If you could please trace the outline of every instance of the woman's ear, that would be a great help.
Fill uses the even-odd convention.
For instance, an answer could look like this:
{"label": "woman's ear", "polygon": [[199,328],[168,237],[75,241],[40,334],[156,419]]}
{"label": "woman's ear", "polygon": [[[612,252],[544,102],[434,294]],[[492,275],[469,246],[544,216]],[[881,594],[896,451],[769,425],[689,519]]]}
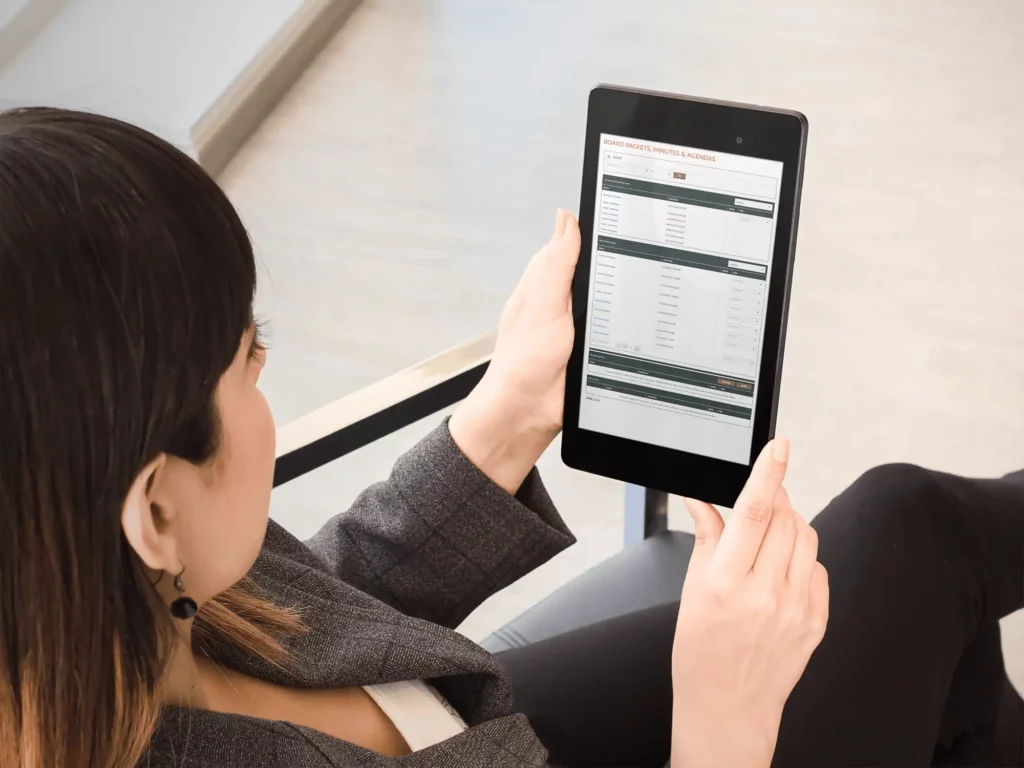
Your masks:
{"label": "woman's ear", "polygon": [[124,501],[121,518],[123,531],[128,542],[143,563],[153,571],[172,571],[179,566],[177,544],[167,524],[172,511],[156,502],[153,491],[158,485],[167,464],[167,454],[161,454],[142,469],[135,479]]}

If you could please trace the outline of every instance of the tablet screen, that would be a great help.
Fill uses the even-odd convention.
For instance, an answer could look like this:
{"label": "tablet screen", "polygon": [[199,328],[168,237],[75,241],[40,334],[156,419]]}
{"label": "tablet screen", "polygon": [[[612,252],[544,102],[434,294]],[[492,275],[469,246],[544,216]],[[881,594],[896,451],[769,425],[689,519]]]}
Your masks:
{"label": "tablet screen", "polygon": [[601,134],[579,428],[741,464],[750,462],[764,324],[783,162]]}

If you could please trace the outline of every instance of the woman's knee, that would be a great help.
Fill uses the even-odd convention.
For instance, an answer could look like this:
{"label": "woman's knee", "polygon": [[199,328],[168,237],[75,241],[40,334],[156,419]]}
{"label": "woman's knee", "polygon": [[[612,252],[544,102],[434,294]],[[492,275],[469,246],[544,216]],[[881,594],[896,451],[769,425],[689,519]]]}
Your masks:
{"label": "woman's knee", "polygon": [[923,499],[930,498],[936,490],[932,472],[917,465],[906,463],[891,463],[873,467],[862,474],[851,486],[849,490],[874,499],[887,499],[897,503],[901,506],[912,505]]}
{"label": "woman's knee", "polygon": [[852,601],[858,605],[865,596],[883,612],[894,611],[894,620],[901,619],[911,601],[918,601],[922,611],[926,604],[935,607],[939,602],[950,611],[949,595],[969,595],[956,604],[968,613],[974,611],[968,560],[965,556],[964,541],[970,538],[963,516],[944,491],[936,473],[908,464],[891,464],[877,467],[865,473],[827,507],[812,523],[819,533],[819,559],[829,571],[833,597],[839,602]]}
{"label": "woman's knee", "polygon": [[937,526],[945,529],[953,522],[950,518],[951,503],[936,480],[934,472],[912,464],[894,463],[874,467],[863,474],[825,509],[821,515],[841,517],[845,528],[855,526],[867,533],[876,532],[891,540],[900,530],[920,536],[925,529],[934,530]]}

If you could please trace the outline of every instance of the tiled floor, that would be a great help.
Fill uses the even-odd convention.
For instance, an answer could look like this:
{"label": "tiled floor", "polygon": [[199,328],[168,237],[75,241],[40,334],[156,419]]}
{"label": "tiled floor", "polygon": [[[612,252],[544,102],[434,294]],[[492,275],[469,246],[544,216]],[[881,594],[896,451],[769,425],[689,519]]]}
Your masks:
{"label": "tiled floor", "polygon": [[[520,0],[514,4],[460,0],[367,0],[223,178],[247,219],[267,271],[258,301],[271,322],[274,347],[265,387],[281,423],[495,325],[503,301],[534,248],[545,239],[556,206],[577,207],[586,93],[594,83],[609,82],[801,109],[810,118],[810,144],[779,426],[795,444],[790,486],[797,504],[811,515],[867,467],[884,461],[907,460],[958,472],[989,475],[1024,466],[1024,157],[1024,6],[1005,0],[867,0],[691,1],[677,0]],[[480,636],[620,545],[622,485],[565,470],[554,452],[543,462],[551,487],[582,544],[484,606],[463,629]],[[369,479],[384,476],[395,454],[430,426],[423,423],[277,493],[273,514],[296,532],[307,532],[347,503]],[[1024,622],[1009,620],[1005,643],[1014,679],[1024,685]]]}

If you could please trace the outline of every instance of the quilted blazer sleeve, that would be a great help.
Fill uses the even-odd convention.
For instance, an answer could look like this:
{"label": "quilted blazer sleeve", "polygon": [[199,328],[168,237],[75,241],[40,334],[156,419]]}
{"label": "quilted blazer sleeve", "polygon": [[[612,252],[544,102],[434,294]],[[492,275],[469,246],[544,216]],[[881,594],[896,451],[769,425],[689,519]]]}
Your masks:
{"label": "quilted blazer sleeve", "polygon": [[334,516],[307,544],[336,576],[406,614],[454,628],[485,600],[576,541],[558,514],[534,468],[514,497],[496,485],[464,456],[451,438],[446,421],[398,460],[388,479],[365,490],[349,510]]}

